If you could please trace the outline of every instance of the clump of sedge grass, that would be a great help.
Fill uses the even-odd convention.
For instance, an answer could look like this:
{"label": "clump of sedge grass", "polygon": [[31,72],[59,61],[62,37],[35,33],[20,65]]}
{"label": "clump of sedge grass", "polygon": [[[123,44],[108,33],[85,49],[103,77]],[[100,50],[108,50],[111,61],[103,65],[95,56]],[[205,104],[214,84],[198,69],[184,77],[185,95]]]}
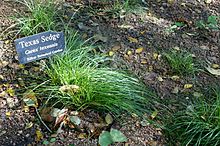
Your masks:
{"label": "clump of sedge grass", "polygon": [[100,63],[103,61],[103,57],[96,56],[91,54],[93,47],[89,46],[84,43],[79,43],[79,39],[78,41],[76,35],[71,34],[68,38],[67,41],[66,51],[62,54],[51,59],[46,71],[49,78],[49,83],[45,84],[41,88],[36,90],[41,93],[48,96],[51,101],[55,101],[61,103],[66,106],[71,106],[81,110],[88,108],[96,109],[101,111],[105,110],[117,114],[124,112],[134,113],[138,115],[145,113],[149,104],[148,99],[154,97],[154,93],[150,90],[136,78],[129,75],[123,72],[116,71],[109,68],[104,67],[100,67]]}
{"label": "clump of sedge grass", "polygon": [[203,98],[198,100],[194,103],[190,104],[185,109],[178,112],[173,116],[173,120],[170,124],[166,126],[170,131],[171,136],[176,137],[178,142],[179,141],[181,145],[193,145],[197,146],[201,145],[206,146],[215,146],[220,145],[220,89],[219,87],[214,90],[214,94],[212,98],[211,96],[211,101],[207,101],[207,99]]}
{"label": "clump of sedge grass", "polygon": [[174,74],[185,75],[191,75],[189,74],[193,75],[197,69],[196,68],[194,64],[194,63],[193,59],[192,54],[182,51],[177,51],[171,50],[173,51],[170,51],[166,53],[164,53],[165,58],[167,61],[167,62],[171,68],[171,72]]}
{"label": "clump of sedge grass", "polygon": [[18,23],[20,30],[20,32],[21,34],[26,36],[38,33],[43,31],[54,30],[56,25],[55,26],[56,7],[53,0],[42,1],[40,0],[16,0],[19,2],[23,4],[28,8],[29,14],[30,15],[26,16],[22,15],[15,19]]}

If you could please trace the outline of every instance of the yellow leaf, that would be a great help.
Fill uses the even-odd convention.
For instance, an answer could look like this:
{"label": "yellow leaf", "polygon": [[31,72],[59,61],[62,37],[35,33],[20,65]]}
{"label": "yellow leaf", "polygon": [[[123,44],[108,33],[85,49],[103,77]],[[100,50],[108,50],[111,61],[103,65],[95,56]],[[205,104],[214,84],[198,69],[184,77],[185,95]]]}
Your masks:
{"label": "yellow leaf", "polygon": [[109,114],[107,114],[105,118],[106,123],[109,125],[113,123],[113,117]]}
{"label": "yellow leaf", "polygon": [[175,75],[170,78],[175,81],[176,81],[180,79],[180,77]]}
{"label": "yellow leaf", "polygon": [[128,40],[132,43],[138,43],[138,40],[137,39],[132,37],[128,37]]}
{"label": "yellow leaf", "polygon": [[24,106],[23,111],[26,113],[30,112],[29,111],[29,106]]}
{"label": "yellow leaf", "polygon": [[143,31],[139,32],[143,35],[146,31],[146,30]]}
{"label": "yellow leaf", "polygon": [[80,133],[78,136],[79,139],[83,139],[87,138],[87,137],[86,133]]}
{"label": "yellow leaf", "polygon": [[28,129],[32,127],[33,125],[33,123],[31,122],[29,123],[27,123],[25,127],[25,129]]}
{"label": "yellow leaf", "polygon": [[141,64],[147,64],[147,60],[146,59],[142,59],[141,62]]}
{"label": "yellow leaf", "polygon": [[166,1],[170,4],[172,4],[176,1],[174,0],[168,0]]}
{"label": "yellow leaf", "polygon": [[11,115],[11,113],[10,112],[6,112],[6,116],[10,117]]}
{"label": "yellow leaf", "polygon": [[180,51],[180,48],[177,46],[176,46],[172,49],[179,51]]}
{"label": "yellow leaf", "polygon": [[214,69],[219,69],[219,65],[217,64],[213,64],[210,66]]}
{"label": "yellow leaf", "polygon": [[130,60],[130,57],[126,54],[124,54],[124,58],[128,60]]}
{"label": "yellow leaf", "polygon": [[157,53],[153,53],[153,57],[155,60],[158,59],[159,54]]}
{"label": "yellow leaf", "polygon": [[14,96],[15,95],[15,91],[11,88],[8,88],[10,89],[6,89],[8,90],[6,91],[10,96]]}
{"label": "yellow leaf", "polygon": [[206,5],[207,4],[209,4],[213,1],[211,0],[205,0]]}
{"label": "yellow leaf", "polygon": [[163,78],[159,76],[158,79],[158,81],[163,82]]}
{"label": "yellow leaf", "polygon": [[4,91],[3,91],[0,93],[0,97],[4,97],[8,94]]}
{"label": "yellow leaf", "polygon": [[113,51],[109,51],[108,55],[109,53],[109,56],[113,56],[114,54],[114,52]]}
{"label": "yellow leaf", "polygon": [[68,19],[68,16],[66,15],[63,16],[64,19]]}
{"label": "yellow leaf", "polygon": [[131,55],[132,53],[133,52],[129,50],[127,53],[127,55]]}
{"label": "yellow leaf", "polygon": [[36,141],[39,142],[43,137],[43,135],[39,129],[37,129],[36,132]]}
{"label": "yellow leaf", "polygon": [[19,64],[19,68],[22,69],[26,68],[25,67],[23,64]]}
{"label": "yellow leaf", "polygon": [[136,53],[141,53],[143,51],[143,47],[140,47],[136,49]]}
{"label": "yellow leaf", "polygon": [[184,89],[189,89],[193,87],[193,84],[185,84],[184,87]]}
{"label": "yellow leaf", "polygon": [[10,40],[7,40],[3,43],[8,44],[10,43]]}
{"label": "yellow leaf", "polygon": [[153,71],[153,66],[151,66],[153,65],[149,66],[149,70],[150,72]]}
{"label": "yellow leaf", "polygon": [[207,70],[212,74],[218,76],[220,76],[220,69],[214,69],[210,67],[206,67]]}
{"label": "yellow leaf", "polygon": [[37,107],[38,107],[38,102],[35,94],[34,91],[30,90],[26,91],[23,95],[24,99],[23,97],[23,101],[27,104],[26,105],[30,107],[30,106]]}
{"label": "yellow leaf", "polygon": [[0,75],[0,79],[3,80],[4,78],[4,76],[2,75]]}
{"label": "yellow leaf", "polygon": [[158,111],[154,111],[151,115],[152,120],[153,119],[158,115]]}

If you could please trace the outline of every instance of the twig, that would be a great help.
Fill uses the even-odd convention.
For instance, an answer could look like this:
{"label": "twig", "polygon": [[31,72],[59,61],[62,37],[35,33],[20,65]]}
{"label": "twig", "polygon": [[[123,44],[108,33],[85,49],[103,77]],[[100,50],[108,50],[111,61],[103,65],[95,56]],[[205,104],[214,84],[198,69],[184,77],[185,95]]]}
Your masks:
{"label": "twig", "polygon": [[46,128],[50,133],[52,133],[52,129],[51,131],[50,128],[45,124],[40,115],[36,107],[35,106],[35,110],[39,119],[41,122]]}

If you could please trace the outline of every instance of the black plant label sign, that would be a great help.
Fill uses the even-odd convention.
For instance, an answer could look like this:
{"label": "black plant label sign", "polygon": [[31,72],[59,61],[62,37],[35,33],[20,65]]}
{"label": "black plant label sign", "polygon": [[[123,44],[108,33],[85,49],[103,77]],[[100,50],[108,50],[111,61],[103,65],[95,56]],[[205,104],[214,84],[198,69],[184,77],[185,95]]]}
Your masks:
{"label": "black plant label sign", "polygon": [[45,58],[47,58],[55,54],[63,52],[65,47],[65,41],[64,34],[63,32],[59,32],[47,31],[48,32],[44,32],[30,36],[18,39],[15,40],[15,44],[16,50],[18,54],[18,58],[20,63],[23,64],[27,64],[25,63],[31,62]]}

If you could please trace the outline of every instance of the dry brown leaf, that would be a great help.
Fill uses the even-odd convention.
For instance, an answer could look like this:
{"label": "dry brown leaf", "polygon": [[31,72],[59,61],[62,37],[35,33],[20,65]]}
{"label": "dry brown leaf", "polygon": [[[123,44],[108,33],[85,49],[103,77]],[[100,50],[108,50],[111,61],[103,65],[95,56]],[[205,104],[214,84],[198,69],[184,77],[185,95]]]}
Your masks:
{"label": "dry brown leaf", "polygon": [[122,47],[120,45],[118,45],[114,46],[111,50],[113,51],[117,51]]}

